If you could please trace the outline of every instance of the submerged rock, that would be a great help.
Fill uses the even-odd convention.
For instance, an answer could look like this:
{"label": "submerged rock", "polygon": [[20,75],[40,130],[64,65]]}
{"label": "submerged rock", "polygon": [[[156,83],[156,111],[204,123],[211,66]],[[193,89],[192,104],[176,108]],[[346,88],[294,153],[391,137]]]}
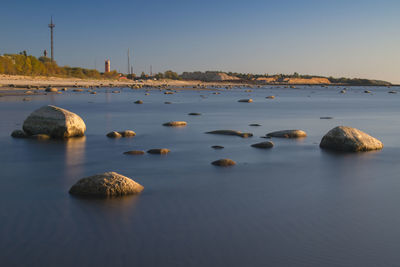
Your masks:
{"label": "submerged rock", "polygon": [[252,136],[254,135],[251,133],[243,133],[239,131],[231,130],[216,130],[214,131],[206,132],[206,134],[210,134],[225,135],[239,136],[243,138],[253,137]]}
{"label": "submerged rock", "polygon": [[344,126],[338,126],[329,131],[322,139],[320,145],[321,148],[326,149],[340,151],[351,152],[366,151],[375,150],[379,150],[383,148],[382,142],[366,133],[359,130],[355,128]]}
{"label": "submerged rock", "polygon": [[102,197],[112,197],[128,195],[133,194],[138,194],[143,191],[144,187],[131,179],[115,172],[105,172],[107,173],[98,174],[84,178],[80,179],[77,183],[73,185],[69,191],[70,194],[77,195],[85,196]]}
{"label": "submerged rock", "polygon": [[367,90],[365,90],[364,93],[371,93],[371,91]]}
{"label": "submerged rock", "polygon": [[86,126],[83,120],[76,114],[67,110],[55,106],[49,105],[40,108],[31,113],[23,123],[23,129],[26,134],[30,135],[41,134],[45,134],[50,136],[54,138],[65,138],[79,136],[83,136],[86,130]]}
{"label": "submerged rock", "polygon": [[219,145],[213,145],[211,148],[219,150],[220,149],[224,149],[224,147]]}
{"label": "submerged rock", "polygon": [[152,154],[167,154],[171,151],[170,150],[165,148],[160,148],[162,149],[151,149],[147,151],[147,153]]}
{"label": "submerged rock", "polygon": [[211,163],[213,165],[222,167],[226,167],[236,165],[236,162],[230,159],[219,159],[221,160],[217,160]]}
{"label": "submerged rock", "polygon": [[274,146],[273,142],[267,141],[265,142],[264,142],[253,144],[250,146],[257,148],[265,149],[272,148]]}
{"label": "submerged rock", "polygon": [[134,150],[130,151],[127,151],[122,154],[131,155],[141,155],[145,154],[145,152],[140,150]]}
{"label": "submerged rock", "polygon": [[394,91],[390,91],[387,93],[392,94],[396,94],[398,92],[396,91],[392,90]]}
{"label": "submerged rock", "polygon": [[190,113],[188,115],[195,116],[199,116],[202,114],[200,113]]}
{"label": "submerged rock", "polygon": [[11,134],[12,137],[17,138],[25,138],[29,136],[26,133],[21,130],[14,130]]}
{"label": "submerged rock", "polygon": [[333,117],[328,117],[330,116],[326,117],[320,117],[320,119],[333,119]]}
{"label": "submerged rock", "polygon": [[269,137],[286,138],[298,138],[305,137],[307,136],[306,132],[305,132],[301,130],[284,130],[280,131],[277,131],[269,133],[265,136]]}
{"label": "submerged rock", "polygon": [[81,89],[73,89],[73,92],[83,92],[85,90]]}
{"label": "submerged rock", "polygon": [[164,122],[163,126],[176,127],[182,127],[187,125],[187,122],[183,121],[173,121],[165,123]]}
{"label": "submerged rock", "polygon": [[238,102],[245,103],[250,103],[254,101],[251,99],[240,99],[242,100],[238,100]]}
{"label": "submerged rock", "polygon": [[165,104],[172,104],[172,102],[167,101],[165,102],[163,103]]}
{"label": "submerged rock", "polygon": [[138,100],[133,103],[137,104],[143,104],[143,101],[142,100]]}
{"label": "submerged rock", "polygon": [[262,126],[260,125],[262,124],[252,123],[254,124],[249,124],[249,126],[256,127]]}
{"label": "submerged rock", "polygon": [[115,131],[109,132],[106,136],[110,138],[115,138],[128,137],[132,137],[136,135],[136,133],[134,131],[130,130],[127,130],[123,131],[118,131],[120,132]]}
{"label": "submerged rock", "polygon": [[268,99],[275,99],[275,96],[272,95],[270,96],[265,97]]}

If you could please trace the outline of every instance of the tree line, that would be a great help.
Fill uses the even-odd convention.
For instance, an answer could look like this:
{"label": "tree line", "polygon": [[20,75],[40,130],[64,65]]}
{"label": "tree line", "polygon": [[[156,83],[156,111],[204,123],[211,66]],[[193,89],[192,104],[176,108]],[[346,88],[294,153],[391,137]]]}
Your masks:
{"label": "tree line", "polygon": [[72,77],[86,79],[84,78],[101,79],[118,78],[119,74],[115,71],[107,73],[100,73],[99,71],[92,69],[88,69],[76,67],[62,66],[58,66],[57,63],[46,57],[41,57],[37,58],[31,55],[27,55],[26,51],[24,51],[19,54],[6,54],[0,55],[0,74],[16,75],[37,76],[45,76],[68,77]]}

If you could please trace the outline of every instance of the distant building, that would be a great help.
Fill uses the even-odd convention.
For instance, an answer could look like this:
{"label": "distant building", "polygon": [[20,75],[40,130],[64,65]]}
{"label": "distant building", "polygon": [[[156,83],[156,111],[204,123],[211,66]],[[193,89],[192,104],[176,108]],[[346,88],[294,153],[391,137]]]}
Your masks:
{"label": "distant building", "polygon": [[105,63],[105,73],[109,73],[111,71],[111,67],[110,60],[106,60]]}

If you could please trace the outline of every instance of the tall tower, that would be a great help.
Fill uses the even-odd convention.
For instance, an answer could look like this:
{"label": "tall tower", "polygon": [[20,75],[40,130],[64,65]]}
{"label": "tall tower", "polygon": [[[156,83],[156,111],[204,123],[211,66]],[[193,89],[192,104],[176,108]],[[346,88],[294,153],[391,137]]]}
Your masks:
{"label": "tall tower", "polygon": [[128,63],[127,61],[128,66],[128,70],[127,74],[131,74],[130,71],[130,54],[129,49],[128,47],[127,57]]}
{"label": "tall tower", "polygon": [[111,69],[110,62],[110,60],[108,59],[106,60],[105,61],[105,73],[109,73]]}
{"label": "tall tower", "polygon": [[53,63],[54,59],[54,54],[53,39],[53,30],[55,26],[55,24],[53,24],[52,18],[51,16],[51,21],[49,25],[47,26],[50,28],[51,34],[51,60]]}

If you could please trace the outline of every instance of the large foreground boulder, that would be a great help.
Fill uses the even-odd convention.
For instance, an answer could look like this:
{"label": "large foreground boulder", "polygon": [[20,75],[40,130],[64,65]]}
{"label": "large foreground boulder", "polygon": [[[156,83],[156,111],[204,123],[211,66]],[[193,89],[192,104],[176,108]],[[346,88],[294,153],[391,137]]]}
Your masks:
{"label": "large foreground boulder", "polygon": [[102,197],[111,197],[127,195],[134,194],[138,194],[145,188],[131,179],[115,172],[105,172],[107,173],[98,174],[84,178],[80,179],[76,184],[71,187],[69,193],[75,195],[87,196]]}
{"label": "large foreground boulder", "polygon": [[320,145],[321,148],[326,149],[339,151],[350,152],[368,151],[375,150],[379,150],[383,148],[383,143],[377,139],[355,128],[344,126],[338,126],[329,131],[322,139]]}
{"label": "large foreground boulder", "polygon": [[69,111],[52,105],[48,105],[40,108],[31,113],[23,123],[23,129],[26,134],[29,135],[45,134],[50,136],[53,138],[65,138],[79,136],[83,136],[87,127],[81,117],[74,113]]}

